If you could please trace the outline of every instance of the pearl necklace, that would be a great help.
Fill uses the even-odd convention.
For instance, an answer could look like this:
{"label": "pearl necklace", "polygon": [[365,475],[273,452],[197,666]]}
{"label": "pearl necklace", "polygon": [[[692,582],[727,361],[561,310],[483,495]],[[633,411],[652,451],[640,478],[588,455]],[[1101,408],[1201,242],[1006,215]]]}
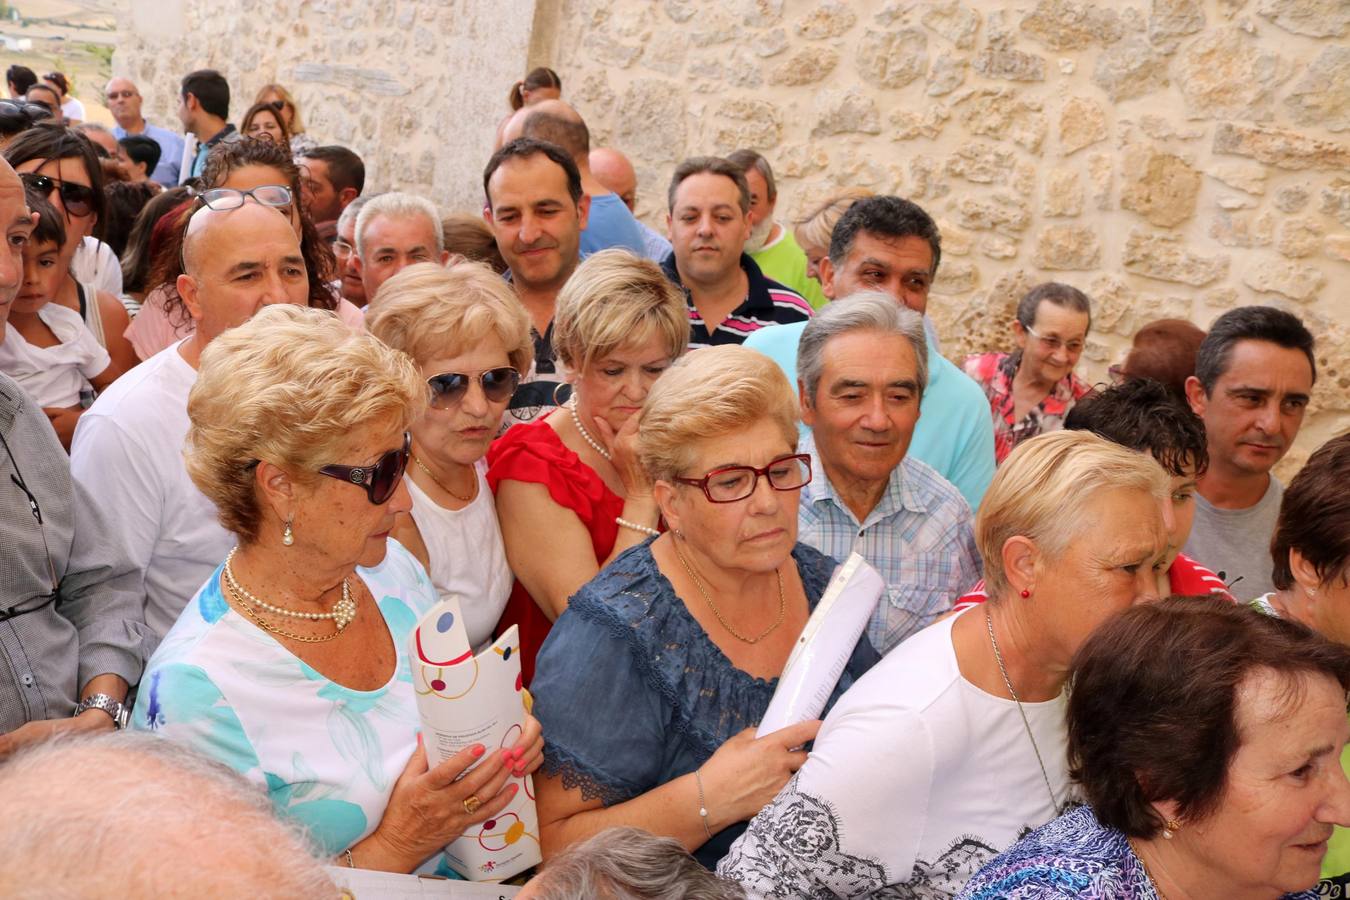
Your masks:
{"label": "pearl necklace", "polygon": [[[254,596],[237,581],[232,570],[232,561],[238,549],[237,545],[229,553],[224,565],[224,573],[228,585],[235,596],[244,600],[249,604],[274,614],[293,618],[309,620],[333,620],[339,633],[343,631],[356,616],[357,608],[351,593],[348,578],[342,580],[342,598],[335,603],[332,611],[324,613],[295,611],[270,604]],[[249,610],[250,614],[257,620],[256,614]]]}
{"label": "pearl necklace", "polygon": [[612,454],[606,448],[593,438],[583,425],[577,410],[577,396],[575,392],[566,404],[575,425],[582,438],[606,460],[612,462]]}
{"label": "pearl necklace", "polygon": [[1055,798],[1054,792],[1038,746],[1021,702],[1011,683],[1000,649],[996,641],[991,613],[986,608],[986,620],[988,632],[998,666],[1007,690],[1014,701],[1021,716],[1026,733],[1029,738],[1042,773],[1045,785],[1051,801],[1051,807],[1057,815],[1059,811],[1059,805]]}
{"label": "pearl necklace", "polygon": [[415,454],[411,454],[412,461],[440,488],[445,492],[460,502],[469,503],[477,496],[477,477],[475,472],[474,486],[469,497],[464,497],[456,493],[443,483],[436,476]]}
{"label": "pearl necklace", "polygon": [[776,621],[755,637],[746,637],[733,628],[725,619],[701,582],[695,574],[679,548],[678,543],[671,543],[679,560],[687,573],[723,628],[734,637],[743,642],[750,644],[755,644],[764,639],[781,625],[785,618],[786,603],[782,577],[779,570],[775,568],[779,602],[779,609]]}

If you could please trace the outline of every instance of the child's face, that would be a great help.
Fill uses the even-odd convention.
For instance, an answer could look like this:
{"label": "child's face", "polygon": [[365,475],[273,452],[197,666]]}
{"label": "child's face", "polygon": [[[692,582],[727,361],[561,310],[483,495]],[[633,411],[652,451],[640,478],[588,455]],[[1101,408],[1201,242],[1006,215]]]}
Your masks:
{"label": "child's face", "polygon": [[45,304],[55,298],[63,272],[61,261],[61,246],[51,241],[40,242],[35,240],[28,243],[23,252],[24,270],[23,282],[13,304],[13,311],[23,313],[35,313]]}

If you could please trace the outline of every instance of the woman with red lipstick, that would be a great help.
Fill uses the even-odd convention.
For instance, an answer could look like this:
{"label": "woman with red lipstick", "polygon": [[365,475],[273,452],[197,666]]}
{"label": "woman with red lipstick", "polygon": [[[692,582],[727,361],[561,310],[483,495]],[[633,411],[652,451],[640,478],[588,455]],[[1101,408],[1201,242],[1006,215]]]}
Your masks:
{"label": "woman with red lipstick", "polygon": [[1034,900],[1071,897],[1092,900],[1262,900],[1315,898],[1320,866],[1334,826],[1350,824],[1350,786],[1339,760],[1350,736],[1345,697],[1350,685],[1350,651],[1302,626],[1213,598],[1175,598],[1132,608],[1098,630],[1077,653],[1071,672],[1067,719],[1069,763],[1087,803],[1038,829],[982,868],[958,896],[963,900]]}
{"label": "woman with red lipstick", "polygon": [[529,370],[533,351],[528,318],[508,284],[484,265],[464,263],[448,268],[424,262],[401,270],[381,286],[380,301],[367,321],[368,330],[387,345],[413,358],[427,384],[431,403],[421,418],[410,427],[413,445],[405,481],[413,501],[409,517],[400,517],[393,536],[426,566],[439,596],[457,598],[471,645],[477,650],[489,642],[512,590],[513,576],[507,562],[493,497],[487,485],[485,454],[501,426],[503,414],[522,373]]}
{"label": "woman with red lipstick", "polygon": [[409,456],[409,427],[422,419],[427,403],[426,381],[410,360],[364,332],[354,332],[328,311],[277,303],[210,341],[189,398],[186,464],[193,482],[215,504],[221,523],[239,542],[185,608],[146,667],[130,727],[152,731],[215,758],[266,791],[279,816],[304,825],[314,843],[341,865],[398,872],[449,870],[440,852],[445,845],[502,810],[543,757],[538,722],[528,717],[518,743],[498,748],[477,743],[430,769],[420,738],[421,720],[406,661],[411,630],[439,600],[418,560],[390,536],[411,502],[403,477]]}
{"label": "woman with red lipstick", "polygon": [[689,337],[688,316],[682,296],[655,264],[619,249],[595,253],[579,266],[559,295],[552,328],[557,355],[574,389],[571,399],[544,419],[511,428],[489,451],[488,481],[494,491],[508,559],[517,580],[498,629],[520,625],[523,676],[528,684],[534,673],[534,659],[554,620],[566,609],[570,597],[618,555],[657,531],[659,516],[651,485],[634,452],[638,414],[655,380],[685,351]]}

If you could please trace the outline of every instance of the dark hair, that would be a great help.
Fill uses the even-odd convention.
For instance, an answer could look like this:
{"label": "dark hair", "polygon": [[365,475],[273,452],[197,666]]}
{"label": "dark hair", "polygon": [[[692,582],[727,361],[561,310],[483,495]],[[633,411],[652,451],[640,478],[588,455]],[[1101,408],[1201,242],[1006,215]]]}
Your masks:
{"label": "dark hair", "polygon": [[62,73],[58,71],[53,71],[42,76],[42,80],[55,84],[59,89],[61,95],[68,95],[70,91],[70,83],[66,76]]}
{"label": "dark hair", "polygon": [[1160,382],[1176,395],[1185,399],[1185,382],[1195,371],[1197,353],[1206,333],[1199,327],[1184,319],[1162,319],[1144,325],[1134,336],[1131,348],[1122,367],[1122,374],[1127,378],[1148,378]]}
{"label": "dark hair", "polygon": [[185,185],[166,189],[153,196],[144,206],[132,225],[121,259],[124,292],[142,294],[148,290],[147,284],[156,252],[164,242],[161,238],[157,245],[154,238],[156,226],[166,214],[190,198],[189,190]]}
{"label": "dark hair", "polygon": [[590,151],[590,133],[583,120],[578,116],[574,119],[546,111],[531,112],[526,118],[522,127],[522,136],[554,144],[562,148],[573,156],[574,160],[588,155]]}
{"label": "dark hair", "polygon": [[191,72],[182,79],[180,93],[184,99],[189,93],[196,97],[202,109],[207,113],[222,119],[228,118],[230,98],[230,89],[227,81],[218,71],[211,69],[199,69]]}
{"label": "dark hair", "polygon": [[365,168],[362,160],[356,153],[347,147],[336,145],[323,145],[305,149],[299,157],[323,161],[327,166],[329,179],[334,189],[338,191],[347,188],[354,188],[359,196],[363,192],[365,180]]}
{"label": "dark hair", "polygon": [[1308,360],[1314,383],[1316,379],[1316,363],[1314,355],[1314,337],[1297,316],[1274,307],[1254,305],[1229,310],[1215,320],[1202,342],[1197,353],[1195,374],[1208,397],[1217,381],[1227,370],[1234,344],[1244,340],[1268,341],[1284,348],[1302,351]]}
{"label": "dark hair", "polygon": [[1350,583],[1350,486],[1350,432],[1330,440],[1316,450],[1284,490],[1279,515],[1271,543],[1274,564],[1272,580],[1277,589],[1287,590],[1295,584],[1289,561],[1290,551],[1296,549],[1311,565],[1322,583],[1329,583],[1338,576],[1343,583]]}
{"label": "dark hair", "polygon": [[135,182],[119,181],[106,184],[108,218],[103,240],[119,258],[124,252],[133,226],[142,209],[158,192],[156,185],[147,181]]}
{"label": "dark hair", "polygon": [[16,169],[24,163],[33,160],[40,160],[44,163],[64,159],[78,159],[83,163],[93,192],[91,206],[97,218],[93,231],[94,238],[102,238],[106,213],[103,171],[91,140],[74,129],[51,123],[42,123],[31,128],[13,138],[3,151],[4,158]]}
{"label": "dark hair", "polygon": [[767,159],[759,153],[751,149],[739,149],[727,155],[726,159],[747,173],[753,167],[766,182],[766,200],[773,203],[778,195],[773,171]]}
{"label": "dark hair", "polygon": [[7,83],[11,85],[16,93],[21,95],[25,94],[30,87],[38,81],[36,73],[31,69],[25,66],[16,64],[9,66],[6,72]]}
{"label": "dark hair", "polygon": [[489,188],[490,180],[497,169],[509,159],[524,159],[541,153],[565,171],[569,195],[574,203],[578,203],[582,195],[582,190],[580,174],[576,164],[568,153],[555,144],[530,138],[520,137],[506,144],[494,153],[485,167],[483,178],[485,196],[488,207],[492,209],[492,200]]}
{"label": "dark hair", "polygon": [[[56,89],[45,83],[35,83],[29,87],[25,93],[25,100],[31,104],[35,104],[49,107],[49,113],[53,115],[61,111],[61,105],[60,94]],[[45,101],[31,99],[28,95],[34,91],[42,91],[52,96],[54,105]]]}
{"label": "dark hair", "polygon": [[686,159],[677,166],[670,181],[667,198],[669,211],[674,212],[677,188],[685,180],[693,175],[706,173],[726,177],[734,183],[738,191],[741,213],[747,213],[750,206],[750,193],[743,169],[725,158],[713,156],[700,156]]}
{"label": "dark hair", "polygon": [[1151,803],[1173,801],[1183,822],[1202,819],[1216,810],[1224,793],[1230,765],[1242,742],[1237,715],[1239,689],[1256,670],[1267,669],[1286,677],[1292,687],[1285,702],[1293,709],[1299,700],[1297,676],[1330,676],[1344,689],[1350,688],[1350,648],[1331,642],[1297,622],[1263,614],[1247,606],[1212,597],[1170,597],[1157,603],[1134,606],[1097,629],[1077,652],[1070,671],[1067,725],[1069,770],[1102,824],[1139,839],[1152,839],[1164,825]]}
{"label": "dark hair", "polygon": [[290,132],[281,113],[280,108],[274,103],[256,103],[247,109],[238,130],[247,137],[247,128],[252,124],[252,120],[260,113],[265,112],[271,116],[278,126],[282,135],[282,141],[289,149]]}
{"label": "dark hair", "polygon": [[144,135],[132,134],[121,138],[118,142],[125,152],[128,158],[139,164],[144,164],[147,176],[151,174],[158,165],[162,152],[160,145],[154,140]]}
{"label": "dark hair", "polygon": [[1173,476],[1183,476],[1188,465],[1194,466],[1197,474],[1203,473],[1208,467],[1207,440],[1203,422],[1184,401],[1173,394],[1161,383],[1147,379],[1134,379],[1078,400],[1065,417],[1063,427],[1067,430],[1083,430],[1130,449],[1149,454]]}
{"label": "dark hair", "polygon": [[830,240],[829,257],[835,267],[842,266],[859,232],[890,239],[919,236],[929,244],[933,256],[932,271],[936,274],[941,256],[941,240],[937,225],[928,213],[911,201],[890,194],[861,198],[846,210],[834,227]]}
{"label": "dark hair", "polygon": [[16,100],[0,99],[0,137],[12,137],[26,130],[49,117],[52,112],[43,104],[34,104],[22,99]]}
{"label": "dark hair", "polygon": [[547,67],[537,67],[529,72],[524,79],[513,84],[508,96],[508,102],[513,110],[520,110],[524,105],[523,91],[528,90],[534,90],[544,87],[552,87],[561,91],[562,85],[560,78],[555,71]]}
{"label": "dark hair", "polygon": [[59,210],[44,197],[29,189],[25,189],[25,201],[30,211],[37,214],[38,218],[30,239],[34,245],[44,243],[54,243],[59,247],[66,242],[65,224]]}
{"label": "dark hair", "polygon": [[1016,319],[1024,328],[1033,326],[1040,303],[1047,302],[1065,309],[1087,314],[1090,328],[1091,322],[1091,306],[1088,297],[1078,289],[1066,284],[1055,282],[1046,282],[1033,287],[1020,299],[1016,312]]}
{"label": "dark hair", "polygon": [[457,254],[472,262],[483,262],[499,274],[504,274],[509,267],[501,255],[492,231],[480,216],[460,213],[444,216],[441,224],[445,251]]}

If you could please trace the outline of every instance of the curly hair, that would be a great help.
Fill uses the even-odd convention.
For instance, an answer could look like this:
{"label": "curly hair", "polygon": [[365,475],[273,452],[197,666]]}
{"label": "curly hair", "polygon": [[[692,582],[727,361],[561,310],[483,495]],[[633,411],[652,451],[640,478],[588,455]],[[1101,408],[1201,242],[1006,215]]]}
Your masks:
{"label": "curly hair", "polygon": [[1172,476],[1184,475],[1188,466],[1194,466],[1197,475],[1204,473],[1208,466],[1207,439],[1203,421],[1179,398],[1160,382],[1145,378],[1130,380],[1079,400],[1065,418],[1063,429],[1088,431],[1130,449],[1150,454]]}

